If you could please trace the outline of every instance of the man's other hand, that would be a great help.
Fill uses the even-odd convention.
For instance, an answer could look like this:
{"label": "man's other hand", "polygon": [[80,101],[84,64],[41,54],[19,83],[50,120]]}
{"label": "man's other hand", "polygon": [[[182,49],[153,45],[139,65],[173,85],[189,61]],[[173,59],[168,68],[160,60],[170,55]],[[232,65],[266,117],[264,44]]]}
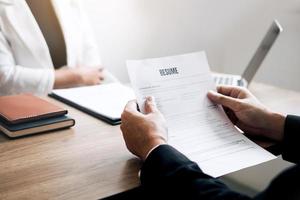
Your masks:
{"label": "man's other hand", "polygon": [[145,114],[140,113],[137,109],[137,104],[135,100],[128,102],[122,114],[121,119],[122,121],[121,128],[126,145],[129,151],[143,160],[145,160],[149,152],[155,147],[161,144],[165,144],[167,139],[167,131],[166,122],[163,116],[157,108],[153,97],[147,97],[145,103]]}
{"label": "man's other hand", "polygon": [[245,88],[228,86],[220,86],[217,88],[217,92],[211,91],[208,93],[208,97],[213,103],[219,104],[223,106],[225,111],[233,123],[243,131],[247,134],[254,136],[260,136],[275,140],[276,141],[280,141],[283,139],[284,131],[285,117],[281,114],[273,112],[268,109],[258,101],[258,100],[250,91]]}

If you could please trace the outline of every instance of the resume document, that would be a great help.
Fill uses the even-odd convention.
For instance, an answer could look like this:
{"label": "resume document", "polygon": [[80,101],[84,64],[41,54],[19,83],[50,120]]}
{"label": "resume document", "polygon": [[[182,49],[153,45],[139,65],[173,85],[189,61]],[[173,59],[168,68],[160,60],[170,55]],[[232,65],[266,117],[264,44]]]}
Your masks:
{"label": "resume document", "polygon": [[221,106],[213,104],[207,97],[207,91],[216,89],[209,68],[206,56],[204,52],[198,52],[189,54],[160,58],[127,61],[127,67],[132,86],[135,92],[140,110],[144,113],[144,105],[145,97],[152,96],[155,98],[158,108],[162,112],[166,119],[168,128],[168,143],[176,148],[192,160],[198,163],[202,170],[206,173],[214,177],[218,177],[244,168],[252,166],[274,159],[273,155],[251,141],[246,137],[234,126],[226,115]]}

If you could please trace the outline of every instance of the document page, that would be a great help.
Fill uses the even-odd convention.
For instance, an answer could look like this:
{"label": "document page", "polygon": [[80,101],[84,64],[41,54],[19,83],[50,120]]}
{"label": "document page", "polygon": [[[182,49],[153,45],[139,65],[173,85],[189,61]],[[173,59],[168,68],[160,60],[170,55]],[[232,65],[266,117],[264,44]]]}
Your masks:
{"label": "document page", "polygon": [[140,109],[144,113],[144,105],[145,97],[152,96],[155,98],[158,108],[162,112],[166,119],[168,128],[168,143],[183,153],[192,160],[198,163],[201,169],[206,173],[214,177],[218,177],[244,168],[252,166],[274,159],[273,155],[251,141],[241,133],[238,130],[231,122],[223,110],[221,106],[215,105],[206,97],[209,90],[215,90],[215,85],[212,78],[206,56],[204,52],[194,53],[169,57],[140,60],[127,61],[127,67],[132,86],[135,92]]}

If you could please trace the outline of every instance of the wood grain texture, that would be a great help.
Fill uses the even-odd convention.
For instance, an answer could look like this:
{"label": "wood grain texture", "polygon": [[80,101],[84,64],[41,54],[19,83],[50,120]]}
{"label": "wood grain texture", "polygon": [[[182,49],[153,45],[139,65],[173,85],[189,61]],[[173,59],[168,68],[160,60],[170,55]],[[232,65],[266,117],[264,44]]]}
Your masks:
{"label": "wood grain texture", "polygon": [[65,107],[69,110],[69,115],[76,120],[76,124],[74,128],[17,139],[10,139],[0,133],[0,200],[9,199],[96,199],[127,190],[138,185],[139,181],[137,176],[140,165],[139,160],[135,158],[128,152],[122,138],[119,126],[112,126],[52,99],[45,98],[58,105]]}
{"label": "wood grain texture", "polygon": [[[135,187],[139,185],[138,172],[141,162],[128,152],[122,138],[119,126],[111,126],[103,122],[55,100],[46,98],[55,104],[63,106],[69,110],[69,115],[76,120],[76,126],[70,129],[11,140],[2,134],[0,134],[0,200],[33,199],[97,199],[121,192]],[[262,84],[254,83],[250,87],[254,94],[265,104],[269,107],[280,112],[296,114],[300,115],[300,93],[274,87]]]}
{"label": "wood grain texture", "polygon": [[260,83],[252,83],[249,88],[254,95],[265,105],[272,110],[286,114],[291,114],[300,115],[300,105],[299,107],[300,99],[300,92],[289,90]]}

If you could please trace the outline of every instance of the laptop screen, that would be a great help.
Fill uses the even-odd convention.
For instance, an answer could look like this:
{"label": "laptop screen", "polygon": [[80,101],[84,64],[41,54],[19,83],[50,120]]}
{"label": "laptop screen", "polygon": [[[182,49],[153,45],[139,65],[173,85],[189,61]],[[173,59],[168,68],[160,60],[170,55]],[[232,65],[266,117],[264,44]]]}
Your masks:
{"label": "laptop screen", "polygon": [[264,60],[266,56],[276,40],[279,35],[283,30],[281,26],[276,19],[272,24],[270,28],[262,41],[259,46],[254,55],[250,61],[246,69],[242,75],[242,79],[243,78],[249,83],[251,82],[254,76]]}

